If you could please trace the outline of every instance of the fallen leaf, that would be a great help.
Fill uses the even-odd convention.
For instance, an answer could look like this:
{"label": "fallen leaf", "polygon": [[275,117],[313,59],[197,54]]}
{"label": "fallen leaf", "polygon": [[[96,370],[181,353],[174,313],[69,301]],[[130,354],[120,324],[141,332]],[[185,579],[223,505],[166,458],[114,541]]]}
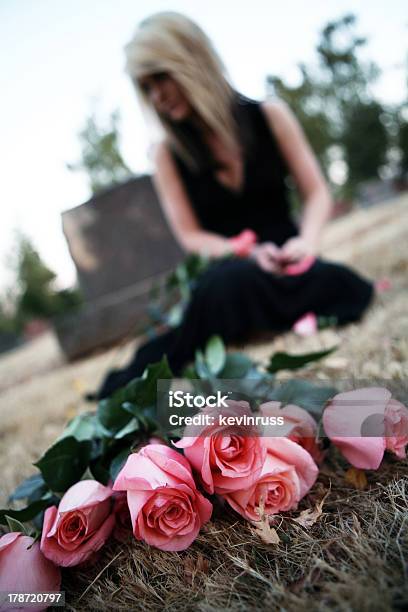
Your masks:
{"label": "fallen leaf", "polygon": [[302,526],[307,529],[314,525],[323,513],[322,510],[324,502],[330,491],[327,492],[320,502],[316,504],[314,509],[310,508],[305,510],[300,513],[299,517],[293,519],[296,523]]}
{"label": "fallen leaf", "polygon": [[345,475],[345,481],[353,485],[355,489],[364,490],[368,484],[366,474],[364,470],[358,469],[354,467],[350,467],[347,471]]}
{"label": "fallen leaf", "polygon": [[281,540],[280,539],[275,529],[270,526],[270,519],[265,513],[265,504],[264,499],[265,498],[261,497],[258,508],[258,513],[261,520],[252,522],[254,529],[255,534],[266,544],[279,544]]}
{"label": "fallen leaf", "polygon": [[281,540],[275,529],[270,526],[268,518],[264,517],[263,521],[255,522],[253,524],[255,528],[254,531],[259,538],[266,544],[279,544]]}

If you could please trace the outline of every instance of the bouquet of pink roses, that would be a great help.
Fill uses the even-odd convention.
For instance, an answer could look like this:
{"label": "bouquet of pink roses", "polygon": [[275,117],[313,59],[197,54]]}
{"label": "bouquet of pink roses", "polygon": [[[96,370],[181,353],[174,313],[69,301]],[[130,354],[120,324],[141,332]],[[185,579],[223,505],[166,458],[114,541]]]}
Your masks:
{"label": "bouquet of pink roses", "polygon": [[[229,399],[221,410],[205,403],[200,410],[202,425],[187,426],[179,435],[165,435],[154,411],[157,380],[171,381],[172,375],[165,360],[148,368],[144,375],[99,404],[96,412],[82,414],[71,421],[57,441],[36,464],[40,473],[29,478],[16,489],[10,501],[27,499],[26,508],[0,510],[0,524],[8,525],[9,532],[0,537],[0,591],[58,591],[61,579],[60,567],[70,567],[92,561],[111,535],[119,540],[132,533],[139,540],[166,551],[180,551],[188,548],[211,517],[215,496],[251,523],[271,522],[275,514],[294,510],[314,485],[326,453],[318,433],[320,425],[315,418],[319,412],[325,434],[353,466],[359,469],[378,469],[386,450],[404,459],[408,437],[408,409],[385,388],[370,387],[339,393],[329,389],[318,388],[305,381],[293,380],[277,388],[273,376],[279,368],[294,368],[328,353],[292,357],[281,353],[273,356],[266,371],[262,371],[247,357],[238,353],[226,354],[217,338],[202,355],[198,353],[194,371],[188,375],[213,384],[226,379],[237,379],[255,401],[253,411],[249,402]],[[17,564],[30,569],[23,573],[16,571]]]}

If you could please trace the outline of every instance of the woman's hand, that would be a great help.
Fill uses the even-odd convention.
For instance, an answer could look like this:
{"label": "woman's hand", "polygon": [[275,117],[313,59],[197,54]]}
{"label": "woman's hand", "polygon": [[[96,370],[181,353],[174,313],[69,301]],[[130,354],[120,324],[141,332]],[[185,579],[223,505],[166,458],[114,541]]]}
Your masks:
{"label": "woman's hand", "polygon": [[317,250],[315,246],[311,242],[300,236],[297,236],[289,239],[280,249],[279,264],[284,267],[289,264],[296,263],[300,261],[306,257],[315,255]]}
{"label": "woman's hand", "polygon": [[273,242],[265,242],[263,243],[254,245],[250,253],[249,257],[255,261],[260,268],[266,272],[276,273],[280,273],[281,271],[280,261],[281,251]]}

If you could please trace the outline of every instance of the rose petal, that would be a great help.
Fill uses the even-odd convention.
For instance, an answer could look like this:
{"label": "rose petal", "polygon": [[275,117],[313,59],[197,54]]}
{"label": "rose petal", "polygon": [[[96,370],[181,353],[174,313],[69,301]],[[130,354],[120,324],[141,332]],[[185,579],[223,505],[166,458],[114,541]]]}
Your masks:
{"label": "rose petal", "polygon": [[293,326],[293,331],[298,335],[304,337],[309,337],[317,333],[318,329],[317,316],[311,312],[307,313],[297,320]]}
{"label": "rose petal", "polygon": [[100,503],[111,497],[112,493],[111,489],[94,480],[81,480],[69,488],[64,495],[59,505],[59,511],[60,513],[79,508],[83,508]]}
{"label": "rose petal", "polygon": [[336,395],[329,403],[323,412],[323,423],[326,434],[330,439],[341,451],[347,460],[355,467],[362,469],[377,469],[382,461],[385,449],[385,440],[383,436],[361,436],[364,431],[364,426],[371,421],[374,422],[378,414],[381,420],[384,416],[384,434],[385,432],[385,411],[392,394],[387,389],[375,387],[354,390]]}
{"label": "rose petal", "polygon": [[[4,536],[0,539],[0,591],[37,593],[41,592],[60,591],[61,585],[61,574],[59,568],[44,557],[40,550],[39,542],[34,542],[33,538],[20,534],[11,533]],[[44,609],[44,604],[31,606],[30,610],[39,611]],[[18,609],[13,606],[0,609]],[[19,609],[22,607],[17,604]]]}

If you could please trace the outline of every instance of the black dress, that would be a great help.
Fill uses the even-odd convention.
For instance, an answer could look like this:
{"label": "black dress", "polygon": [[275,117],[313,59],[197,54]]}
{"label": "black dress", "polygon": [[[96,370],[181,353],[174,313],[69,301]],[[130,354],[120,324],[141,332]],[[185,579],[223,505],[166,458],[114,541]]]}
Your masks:
{"label": "black dress", "polygon": [[[346,266],[317,259],[310,269],[299,276],[283,276],[265,272],[252,260],[235,258],[214,262],[201,276],[194,290],[180,326],[146,343],[140,348],[127,368],[111,372],[105,380],[98,394],[99,398],[105,397],[134,377],[141,375],[148,364],[159,360],[166,353],[173,372],[179,374],[184,366],[193,359],[196,349],[203,346],[210,335],[219,334],[227,344],[244,342],[263,331],[287,331],[304,313],[313,312],[318,316],[335,316],[339,325],[358,320],[372,299],[374,286]],[[271,241],[280,246],[299,232],[290,215],[287,180],[287,168],[259,103],[240,97],[238,110],[251,138],[244,160],[244,179],[242,189],[238,192],[221,184],[212,170],[194,174],[179,157],[174,154],[174,159],[200,225],[205,229],[227,237],[233,236],[248,228],[254,230],[260,242]]]}

